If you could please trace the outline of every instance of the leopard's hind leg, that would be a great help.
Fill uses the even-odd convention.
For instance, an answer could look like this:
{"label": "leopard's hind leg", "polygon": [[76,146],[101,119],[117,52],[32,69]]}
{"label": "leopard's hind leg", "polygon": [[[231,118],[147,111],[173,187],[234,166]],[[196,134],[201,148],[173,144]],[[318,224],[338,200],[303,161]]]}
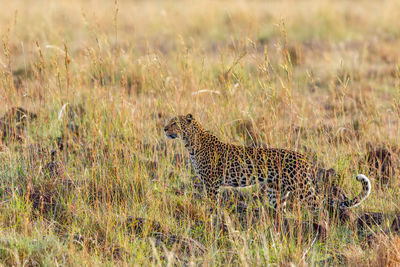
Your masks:
{"label": "leopard's hind leg", "polygon": [[282,197],[282,193],[275,189],[267,188],[267,193],[269,201],[270,206],[275,210],[278,211],[285,213],[286,211],[287,201],[291,193],[291,191],[287,191]]}
{"label": "leopard's hind leg", "polygon": [[306,191],[305,196],[302,202],[304,203],[305,201],[305,205],[310,209],[312,213],[316,213],[320,211],[320,207],[319,196],[317,191],[314,186],[309,186],[308,190]]}

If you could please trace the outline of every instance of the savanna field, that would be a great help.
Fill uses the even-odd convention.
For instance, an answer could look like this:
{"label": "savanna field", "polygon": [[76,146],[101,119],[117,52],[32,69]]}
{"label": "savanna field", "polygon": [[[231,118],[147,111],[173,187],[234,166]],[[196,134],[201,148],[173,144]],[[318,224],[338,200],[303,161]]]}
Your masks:
{"label": "savanna field", "polygon": [[[21,1],[0,1],[0,132],[0,263],[5,266],[115,266],[179,265],[193,266],[400,266],[399,132],[400,100],[400,2],[395,0],[347,1],[133,1],[123,0]],[[367,174],[372,184],[372,193],[360,206],[343,211],[332,211],[313,218],[301,209],[291,209],[282,217],[273,216],[268,208],[253,192],[233,190],[221,193],[218,199],[208,199],[190,163],[189,156],[181,140],[167,140],[163,129],[171,117],[191,113],[202,125],[224,141],[235,144],[284,148],[304,153],[317,165],[331,173],[329,181],[351,198],[361,192],[361,185],[354,177],[359,173]]]}

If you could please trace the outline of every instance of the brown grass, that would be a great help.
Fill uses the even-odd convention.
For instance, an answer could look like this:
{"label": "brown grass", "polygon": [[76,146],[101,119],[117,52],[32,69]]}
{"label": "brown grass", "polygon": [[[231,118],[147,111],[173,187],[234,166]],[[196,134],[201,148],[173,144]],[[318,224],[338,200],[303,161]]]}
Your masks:
{"label": "brown grass", "polygon": [[[398,158],[400,102],[398,20],[400,9],[399,1],[290,1],[199,1],[52,1],[40,0],[34,2],[12,1],[0,10],[0,117],[12,107],[20,106],[38,115],[37,119],[26,124],[21,142],[0,143],[0,261],[7,265],[31,264],[96,265],[148,265],[152,264],[235,265],[340,265],[397,266],[399,239],[390,224],[399,211]],[[373,148],[391,149],[391,165],[388,174],[378,162],[378,170],[390,179],[390,184],[381,190],[378,179],[373,177],[373,191],[370,197],[342,221],[321,217],[325,238],[314,240],[315,226],[302,215],[292,211],[280,222],[285,231],[276,231],[276,219],[263,204],[251,197],[225,205],[218,205],[207,199],[195,183],[185,149],[180,142],[166,142],[162,129],[169,117],[189,112],[194,114],[208,129],[227,142],[263,145],[293,149],[310,155],[326,169],[333,168],[336,172],[335,183],[349,196],[354,196],[361,188],[354,178],[356,173],[379,174],[369,168],[366,154]],[[379,227],[359,232],[355,220],[366,212],[380,212],[388,218]],[[142,218],[148,235],[137,236],[120,222],[126,218]],[[50,162],[59,163],[64,172],[48,172]],[[51,161],[51,151],[57,151],[57,156]],[[367,238],[370,233],[374,239],[371,246]]]}

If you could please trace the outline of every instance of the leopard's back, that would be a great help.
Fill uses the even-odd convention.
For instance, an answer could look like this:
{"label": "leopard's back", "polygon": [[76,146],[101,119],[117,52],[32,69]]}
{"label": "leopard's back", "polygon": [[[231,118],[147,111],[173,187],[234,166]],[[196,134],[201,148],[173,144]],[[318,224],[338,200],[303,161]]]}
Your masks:
{"label": "leopard's back", "polygon": [[226,161],[222,159],[219,166],[224,169],[219,171],[225,176],[224,184],[235,186],[247,186],[259,183],[265,184],[269,187],[278,189],[284,191],[290,190],[292,191],[308,183],[312,180],[312,171],[311,164],[304,155],[296,152],[283,149],[267,148],[244,147],[232,145],[228,145],[225,154]]}

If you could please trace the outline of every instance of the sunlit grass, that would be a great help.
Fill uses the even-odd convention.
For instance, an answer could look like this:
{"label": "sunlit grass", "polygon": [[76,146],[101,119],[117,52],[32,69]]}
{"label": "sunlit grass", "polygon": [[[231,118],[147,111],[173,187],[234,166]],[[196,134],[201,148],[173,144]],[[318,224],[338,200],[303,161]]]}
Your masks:
{"label": "sunlit grass", "polygon": [[[264,265],[268,262],[276,265],[398,264],[399,241],[396,233],[389,231],[390,224],[375,230],[377,237],[368,246],[368,235],[357,235],[357,216],[366,211],[382,212],[393,217],[399,211],[398,182],[395,178],[392,187],[385,191],[379,189],[374,176],[372,194],[354,213],[351,222],[319,221],[326,229],[326,238],[315,238],[315,231],[308,235],[299,231],[307,216],[297,211],[288,212],[289,228],[287,232],[277,232],[268,208],[255,201],[249,205],[255,209],[244,215],[198,195],[192,180],[194,174],[181,141],[166,141],[162,130],[167,120],[177,114],[191,113],[208,129],[225,141],[240,144],[256,143],[300,151],[315,158],[327,168],[334,168],[341,178],[336,182],[350,196],[356,195],[361,186],[354,180],[355,174],[368,172],[364,157],[368,143],[393,149],[393,159],[398,169],[399,118],[400,112],[398,19],[400,6],[396,1],[366,1],[355,4],[351,1],[205,2],[171,1],[38,1],[28,4],[24,1],[13,1],[0,11],[0,34],[2,45],[0,56],[0,115],[13,106],[21,106],[38,114],[38,119],[29,123],[24,143],[0,143],[0,261],[6,265],[102,264],[143,265],[168,263],[210,265]],[[51,161],[50,152],[59,146],[60,136],[65,149],[57,153],[56,160],[63,163],[65,178],[48,178],[43,169]],[[129,218],[144,218],[143,224],[129,222]]]}

